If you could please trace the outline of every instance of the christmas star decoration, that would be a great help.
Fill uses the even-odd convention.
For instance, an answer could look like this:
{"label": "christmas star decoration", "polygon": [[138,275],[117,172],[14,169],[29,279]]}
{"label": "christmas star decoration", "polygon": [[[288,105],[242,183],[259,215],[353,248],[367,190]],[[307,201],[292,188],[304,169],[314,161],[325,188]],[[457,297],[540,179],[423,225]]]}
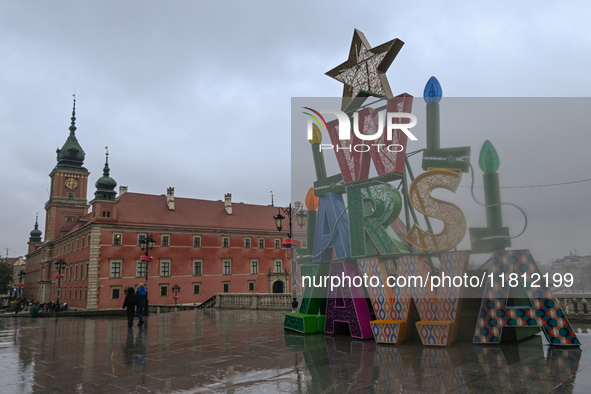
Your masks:
{"label": "christmas star decoration", "polygon": [[385,73],[404,44],[404,42],[398,39],[391,40],[374,48],[370,46],[368,41],[363,33],[355,28],[350,50],[349,57],[345,62],[327,72],[326,75],[344,83],[342,109],[344,110],[351,102],[354,97],[367,97],[370,95],[384,96],[389,98],[393,97],[393,95],[386,77]]}

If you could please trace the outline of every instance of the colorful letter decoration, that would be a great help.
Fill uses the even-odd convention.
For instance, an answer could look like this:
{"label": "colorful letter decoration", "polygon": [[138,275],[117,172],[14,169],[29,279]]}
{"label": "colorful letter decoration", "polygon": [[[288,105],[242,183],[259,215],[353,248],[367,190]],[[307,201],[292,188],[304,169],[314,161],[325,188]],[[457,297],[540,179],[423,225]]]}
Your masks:
{"label": "colorful letter decoration", "polygon": [[[412,108],[413,97],[405,93],[388,100],[385,116],[380,117],[377,111],[371,108],[366,108],[355,113],[353,127],[357,131],[351,134],[351,140],[339,140],[339,121],[335,120],[327,123],[328,131],[345,184],[346,183],[368,179],[372,159],[380,179],[386,181],[400,178],[404,170],[407,135],[399,129],[395,129],[388,132],[386,117],[392,114],[403,112],[410,113]],[[380,136],[375,139],[364,140],[358,134],[362,136]],[[392,123],[400,123],[400,118],[392,117]]]}
{"label": "colorful letter decoration", "polygon": [[[500,343],[502,328],[506,326],[517,327],[540,326],[549,343],[559,345],[579,345],[580,343],[558,303],[546,285],[537,265],[528,250],[514,250],[510,251],[495,251],[493,257],[490,273],[494,274],[493,283],[488,279],[473,340],[474,343]],[[518,285],[524,285],[521,275],[525,274],[526,279],[524,289],[532,304],[532,307],[507,307],[510,286],[508,276],[513,273],[518,274]],[[504,287],[500,277],[500,273],[504,273]],[[540,287],[531,287],[536,278],[540,279],[534,284]]]}
{"label": "colorful letter decoration", "polygon": [[319,202],[314,243],[313,261],[328,261],[333,260],[333,249],[337,259],[344,259],[350,257],[349,229],[348,218],[342,195],[334,193],[329,193],[319,198]]}
{"label": "colorful letter decoration", "polygon": [[361,257],[375,253],[374,248],[378,250],[379,254],[393,254],[408,253],[408,249],[389,225],[399,217],[402,206],[402,199],[399,192],[388,184],[375,181],[371,181],[363,184],[347,187],[347,198],[349,210],[351,251],[352,257]]}
{"label": "colorful letter decoration", "polygon": [[461,181],[461,175],[445,170],[435,170],[421,174],[414,180],[409,189],[409,199],[414,208],[421,213],[443,221],[445,227],[439,234],[431,234],[421,229],[417,224],[413,225],[406,238],[408,242],[426,251],[432,252],[449,250],[455,248],[462,240],[466,232],[466,220],[461,210],[453,204],[433,198],[429,193],[436,188],[444,188],[455,193]]}
{"label": "colorful letter decoration", "polygon": [[305,287],[301,305],[299,309],[300,313],[316,315],[320,314],[324,315],[326,307],[327,291],[327,287],[321,286],[314,286],[317,278],[318,280],[317,284],[322,283],[322,278],[328,274],[329,268],[328,264],[310,264],[306,265],[301,265],[301,271],[302,277],[307,276],[312,277],[312,282],[309,286]]}
{"label": "colorful letter decoration", "polygon": [[351,147],[362,144],[362,140],[354,133],[351,133],[351,140],[339,140],[339,120],[337,119],[327,123],[328,131],[334,149],[344,182],[346,183],[367,178],[368,174],[370,157],[365,152],[357,151]]}
{"label": "colorful letter decoration", "polygon": [[380,283],[375,287],[371,286],[366,288],[377,320],[371,321],[370,324],[376,343],[394,344],[399,343],[409,338],[411,331],[411,327],[409,319],[412,314],[411,303],[412,294],[404,291],[403,288],[395,286],[391,287],[387,285],[388,274],[385,265],[381,259],[372,258],[358,260],[360,272],[369,277],[377,277]]}
{"label": "colorful letter decoration", "polygon": [[[397,174],[403,174],[404,170],[407,140],[407,135],[399,129],[395,129],[392,133],[392,138],[388,139],[387,131],[384,131],[379,139],[373,143],[384,145],[377,149],[372,149],[370,152],[375,167],[379,176]],[[388,100],[386,114],[400,112],[410,113],[412,110],[413,97],[405,93]],[[393,118],[394,123],[399,123],[401,118]],[[399,145],[403,149],[397,150],[395,145]]]}
{"label": "colorful letter decoration", "polygon": [[326,314],[325,333],[334,334],[340,333],[342,328],[335,323],[348,323],[351,336],[355,338],[366,339],[374,337],[369,323],[371,319],[363,288],[353,285],[353,278],[358,276],[356,264],[355,262],[344,261],[346,262],[333,262],[330,266],[330,276],[341,278],[346,277],[350,278],[350,283],[344,284],[342,282],[340,287],[328,291],[328,296]]}
{"label": "colorful letter decoration", "polygon": [[284,328],[304,333],[308,333],[323,332],[325,321],[324,313],[326,306],[327,288],[323,286],[314,287],[314,278],[321,279],[323,276],[328,274],[328,265],[311,264],[301,265],[300,269],[302,277],[308,277],[312,278],[312,283],[305,287],[299,313],[287,313],[284,320]]}
{"label": "colorful letter decoration", "polygon": [[[456,340],[459,320],[457,315],[460,308],[461,295],[463,288],[454,286],[452,282],[440,282],[436,292],[431,290],[430,283],[425,281],[431,268],[423,261],[422,256],[404,256],[398,258],[398,266],[397,277],[405,277],[404,287],[392,286],[387,286],[387,272],[383,263],[380,259],[362,259],[358,261],[361,272],[369,277],[374,276],[380,278],[379,286],[367,288],[373,309],[377,319],[370,322],[376,343],[399,343],[409,337],[410,333],[411,299],[413,299],[421,319],[416,325],[424,345],[447,346]],[[467,267],[468,260],[466,253],[446,253],[441,255],[441,276],[454,277],[463,275]],[[417,278],[422,278],[424,282],[418,286]]]}
{"label": "colorful letter decoration", "polygon": [[463,292],[463,287],[454,285],[452,281],[454,277],[460,277],[466,272],[468,261],[468,257],[466,253],[445,253],[440,256],[440,278],[450,277],[449,283],[444,278],[437,289],[436,297],[425,297],[418,300],[417,307],[421,320],[416,325],[421,339],[424,345],[446,346],[456,341],[459,321],[458,316],[458,312],[461,306],[461,296]]}

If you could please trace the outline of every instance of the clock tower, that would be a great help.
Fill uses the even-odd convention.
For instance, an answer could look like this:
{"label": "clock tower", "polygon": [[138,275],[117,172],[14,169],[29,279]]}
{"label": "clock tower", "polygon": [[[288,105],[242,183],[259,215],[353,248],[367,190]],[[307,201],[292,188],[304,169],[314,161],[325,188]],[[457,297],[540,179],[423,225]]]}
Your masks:
{"label": "clock tower", "polygon": [[46,214],[45,235],[47,240],[55,240],[68,232],[78,223],[79,219],[87,214],[89,206],[87,202],[87,184],[89,172],[83,165],[85,154],[78,141],[75,134],[76,129],[75,122],[75,97],[74,99],[69,136],[61,149],[57,148],[57,164],[49,175],[51,179],[50,196],[45,206]]}

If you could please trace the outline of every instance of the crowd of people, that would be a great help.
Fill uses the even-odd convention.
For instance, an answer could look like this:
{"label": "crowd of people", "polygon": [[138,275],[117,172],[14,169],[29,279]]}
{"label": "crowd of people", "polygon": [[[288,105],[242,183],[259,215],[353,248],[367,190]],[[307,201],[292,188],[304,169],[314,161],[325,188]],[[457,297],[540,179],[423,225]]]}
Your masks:
{"label": "crowd of people", "polygon": [[46,303],[40,303],[37,301],[33,301],[22,298],[16,301],[11,301],[8,307],[8,311],[11,312],[17,313],[21,311],[28,311],[29,309],[34,307],[38,309],[39,312],[59,312],[68,310],[68,304],[64,302],[59,304],[55,301],[50,302]]}

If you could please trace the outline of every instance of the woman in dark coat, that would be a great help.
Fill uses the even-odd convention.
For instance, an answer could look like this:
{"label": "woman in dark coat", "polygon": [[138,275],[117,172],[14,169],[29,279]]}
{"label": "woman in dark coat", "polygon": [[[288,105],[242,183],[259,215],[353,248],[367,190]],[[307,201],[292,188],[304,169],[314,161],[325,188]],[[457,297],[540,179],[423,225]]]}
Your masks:
{"label": "woman in dark coat", "polygon": [[132,287],[128,288],[126,297],[125,297],[122,309],[128,308],[127,309],[128,327],[132,327],[135,313],[135,308],[137,304],[137,300],[134,289]]}

